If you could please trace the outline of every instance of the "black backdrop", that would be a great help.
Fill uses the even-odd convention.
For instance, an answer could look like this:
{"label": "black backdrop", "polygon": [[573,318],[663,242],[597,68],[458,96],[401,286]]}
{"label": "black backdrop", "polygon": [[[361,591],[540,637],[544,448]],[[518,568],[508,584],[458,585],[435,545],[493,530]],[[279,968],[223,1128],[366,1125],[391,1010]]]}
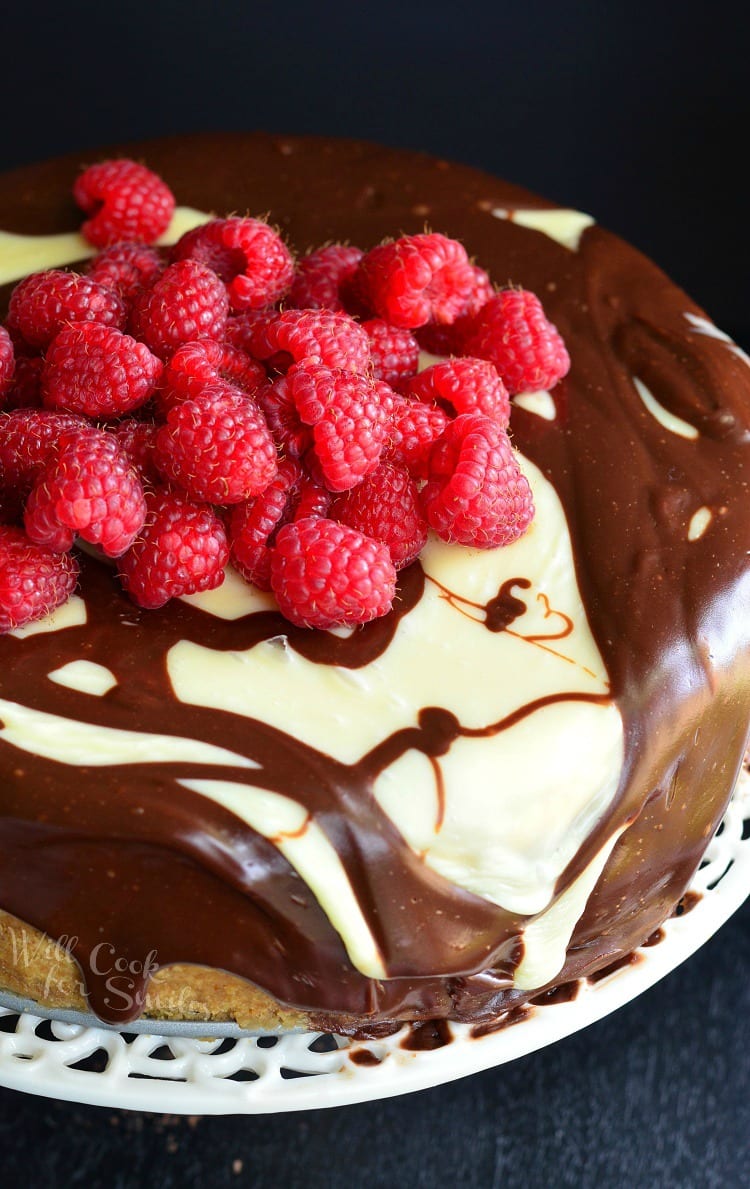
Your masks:
{"label": "black backdrop", "polygon": [[[649,253],[747,347],[750,336],[750,222],[745,178],[750,122],[750,19],[728,3],[539,2],[478,4],[437,2],[228,3],[206,0],[137,0],[109,7],[74,0],[64,5],[16,4],[1,8],[0,168],[50,155],[114,140],[204,129],[245,128],[352,135],[423,149],[478,165],[590,213]],[[0,1090],[1,1184],[99,1185],[377,1187],[461,1185],[470,1189],[647,1184],[684,1189],[750,1185],[750,1062],[746,1054],[750,1013],[750,914],[746,908],[700,954],[637,1002],[586,1032],[503,1069],[402,1100],[290,1117],[188,1121],[56,1104]]]}
{"label": "black backdrop", "polygon": [[750,123],[750,19],[747,4],[703,1],[543,0],[476,2],[367,0],[140,0],[108,5],[72,0],[62,4],[7,2],[2,7],[2,109],[0,167],[122,139],[194,130],[263,128],[270,131],[327,132],[423,149],[479,166],[590,213],[649,253],[727,328],[743,330],[748,318],[750,250],[746,169]]}

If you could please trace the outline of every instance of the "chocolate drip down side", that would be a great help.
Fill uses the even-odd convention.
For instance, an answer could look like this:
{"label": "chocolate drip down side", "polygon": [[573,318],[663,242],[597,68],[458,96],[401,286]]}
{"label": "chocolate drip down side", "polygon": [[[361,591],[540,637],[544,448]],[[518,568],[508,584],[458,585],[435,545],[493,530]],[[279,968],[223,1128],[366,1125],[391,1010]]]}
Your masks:
{"label": "chocolate drip down side", "polygon": [[[0,901],[7,910],[50,932],[73,914],[78,942],[74,952],[86,974],[91,1003],[103,1017],[111,1012],[106,977],[98,980],[93,953],[104,934],[120,955],[135,960],[127,923],[159,893],[161,874],[157,850],[167,831],[172,853],[171,894],[182,906],[176,930],[172,914],[157,914],[149,925],[150,947],[163,965],[184,958],[184,920],[191,921],[191,958],[206,965],[220,965],[232,942],[221,927],[196,927],[207,905],[244,938],[232,968],[287,1003],[296,999],[298,982],[305,985],[306,1007],[332,1011],[344,1003],[352,1014],[372,1011],[373,985],[349,966],[342,945],[309,891],[272,844],[219,806],[177,785],[181,777],[235,780],[294,796],[322,828],[338,853],[391,976],[377,996],[378,1011],[397,1011],[411,981],[424,975],[457,975],[488,966],[511,973],[523,920],[447,882],[420,861],[373,798],[372,789],[379,773],[411,749],[435,758],[446,753],[456,738],[497,734],[552,702],[574,700],[604,703],[607,696],[574,692],[548,695],[479,730],[462,726],[452,714],[438,707],[422,709],[417,727],[397,731],[353,765],[344,765],[258,720],[175,701],[165,663],[152,662],[182,640],[199,640],[219,652],[287,634],[288,626],[278,613],[260,613],[230,624],[184,604],[154,613],[139,613],[125,603],[108,568],[86,558],[82,583],[97,617],[81,626],[24,640],[8,640],[14,681],[35,692],[34,711],[104,726],[203,740],[253,761],[254,768],[164,762],[77,768],[23,753],[6,784],[3,805],[12,822],[3,832]],[[109,666],[119,681],[101,700],[46,680],[53,639],[57,666],[82,657]],[[334,639],[329,661],[357,667],[389,638],[377,622],[344,639]],[[419,564],[403,575],[403,595],[391,620],[408,613],[424,583]],[[81,866],[103,887],[123,891],[124,903],[104,910],[79,877]],[[286,646],[307,649],[312,634],[290,630]],[[335,984],[327,977],[333,965],[340,971]],[[60,796],[60,784],[67,779],[71,788]]]}
{"label": "chocolate drip down side", "polygon": [[[498,282],[508,280],[538,292],[567,342],[574,366],[554,394],[557,416],[551,423],[516,407],[511,424],[515,444],[550,479],[565,508],[583,602],[625,725],[625,760],[619,794],[557,883],[562,893],[612,835],[625,827],[574,934],[561,980],[617,959],[654,930],[682,893],[722,812],[743,755],[750,706],[749,577],[750,369],[722,342],[697,332],[685,316],[701,312],[645,258],[596,226],[585,231],[577,252],[489,212],[542,201],[470,169],[354,143],[255,137],[197,138],[123,147],[161,172],[183,202],[202,209],[269,210],[299,250],[334,237],[369,247],[388,234],[422,230],[426,203],[431,225],[459,238]],[[336,849],[390,977],[381,981],[359,974],[310,891],[275,847],[226,810],[174,782],[189,774],[181,765],[139,764],[78,770],[0,743],[0,906],[53,937],[74,934],[92,1005],[103,1017],[124,1021],[139,1010],[112,1003],[92,972],[91,953],[103,936],[130,960],[157,949],[159,963],[193,962],[230,970],[325,1021],[345,1015],[377,1021],[424,1015],[484,1019],[525,998],[511,986],[525,920],[448,882],[421,862],[377,803],[371,789],[380,770],[411,748],[436,758],[471,731],[441,707],[424,706],[416,727],[392,735],[355,765],[344,765],[258,721],[176,701],[163,658],[176,641],[190,639],[215,649],[243,649],[279,636],[314,663],[358,668],[380,655],[423,592],[424,575],[418,564],[402,575],[401,599],[391,616],[347,637],[297,631],[269,611],[226,623],[183,604],[142,614],[121,596],[105,568],[86,562],[83,588],[90,618],[86,626],[1,643],[0,695],[43,712],[129,729],[203,739],[253,760],[257,769],[222,767],[220,775],[291,796],[304,805]],[[0,225],[13,232],[54,232],[79,225],[67,198],[78,161],[66,159],[0,178]],[[99,700],[48,682],[47,673],[82,656],[111,668],[119,684]],[[522,576],[485,609],[487,630],[510,630],[524,605]],[[646,409],[633,380],[642,381],[662,407],[699,430],[695,441],[670,432]],[[689,520],[697,508],[708,508],[713,519],[700,539],[689,540]],[[217,774],[191,763],[190,778]],[[499,731],[511,724],[491,721],[482,730]]]}

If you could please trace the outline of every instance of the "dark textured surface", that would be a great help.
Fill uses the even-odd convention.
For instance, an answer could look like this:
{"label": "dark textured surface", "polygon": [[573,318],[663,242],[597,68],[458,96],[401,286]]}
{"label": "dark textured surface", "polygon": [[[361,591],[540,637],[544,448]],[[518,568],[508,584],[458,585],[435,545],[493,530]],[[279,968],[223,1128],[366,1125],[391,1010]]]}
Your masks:
{"label": "dark textured surface", "polygon": [[733,1189],[750,1184],[750,1062],[747,1055],[750,1012],[750,909],[747,905],[702,951],[644,996],[584,1032],[512,1064],[442,1087],[397,1099],[323,1111],[271,1117],[179,1118],[78,1106],[0,1091],[1,1183],[118,1189],[153,1184],[163,1189],[193,1189],[243,1185],[295,1189],[430,1189],[442,1185],[467,1189],[595,1189],[646,1185],[682,1189]]}

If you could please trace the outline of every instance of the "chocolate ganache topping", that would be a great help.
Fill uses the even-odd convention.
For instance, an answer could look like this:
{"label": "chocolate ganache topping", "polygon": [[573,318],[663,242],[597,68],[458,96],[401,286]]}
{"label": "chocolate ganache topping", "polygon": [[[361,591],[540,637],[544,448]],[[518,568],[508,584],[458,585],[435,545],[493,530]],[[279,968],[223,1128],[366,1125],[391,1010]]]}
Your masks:
{"label": "chocolate ganache topping", "polygon": [[[532,647],[562,650],[573,622],[547,598],[542,625],[523,630],[536,596],[527,573],[508,579],[485,601],[461,597],[418,562],[401,574],[399,597],[390,616],[349,634],[296,630],[269,606],[226,620],[187,600],[142,613],[124,597],[108,567],[84,558],[81,585],[87,620],[56,630],[0,639],[0,724],[3,702],[91,727],[200,741],[222,752],[221,760],[135,757],[115,763],[61,763],[52,746],[21,747],[12,731],[0,734],[0,907],[55,938],[70,937],[94,1012],[121,1023],[138,1014],[140,999],[114,1005],[92,954],[103,939],[129,962],[155,951],[159,965],[194,963],[233,972],[325,1025],[353,1027],[421,1016],[484,1020],[538,993],[514,984],[534,913],[508,910],[424,862],[373,793],[380,774],[409,755],[421,756],[434,769],[437,831],[445,815],[441,762],[462,739],[500,736],[554,703],[617,707],[625,743],[616,791],[558,876],[553,896],[560,898],[614,840],[552,982],[564,981],[612,963],[651,934],[680,898],[727,803],[744,753],[750,709],[750,507],[750,366],[692,302],[642,255],[596,225],[584,226],[575,248],[535,229],[528,213],[555,209],[541,199],[477,171],[424,156],[339,140],[226,134],[116,146],[99,155],[143,158],[185,203],[204,211],[268,211],[298,250],[344,238],[366,249],[389,235],[422,231],[425,223],[458,239],[497,282],[521,285],[539,294],[568,345],[573,368],[555,390],[551,420],[520,400],[510,422],[515,445],[552,485],[564,508],[583,607],[608,676],[608,689],[580,686],[545,693],[477,726],[442,705],[423,704],[412,724],[390,732],[352,762],[344,762],[268,721],[178,698],[167,656],[184,641],[229,656],[271,643],[315,665],[355,673],[382,657],[430,587],[487,634],[514,633]],[[300,834],[313,822],[336,853],[383,970],[378,975],[360,970],[328,914],[283,851],[293,832],[261,833],[224,805],[189,786],[218,780],[251,785],[304,806]],[[71,156],[0,177],[0,227],[11,233],[42,236],[79,228],[70,192],[81,159]],[[114,684],[101,697],[49,679],[49,674],[83,659],[111,672]]]}

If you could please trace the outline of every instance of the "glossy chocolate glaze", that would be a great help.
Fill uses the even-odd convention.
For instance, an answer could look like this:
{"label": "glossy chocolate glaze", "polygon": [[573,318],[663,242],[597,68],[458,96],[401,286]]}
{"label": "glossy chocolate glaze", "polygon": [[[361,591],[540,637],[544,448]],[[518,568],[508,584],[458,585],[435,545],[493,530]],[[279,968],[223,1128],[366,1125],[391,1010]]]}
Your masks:
{"label": "glossy chocolate glaze", "polygon": [[[162,173],[182,203],[208,210],[269,212],[299,251],[330,239],[348,239],[366,249],[386,235],[432,227],[457,236],[496,280],[536,290],[567,341],[574,366],[556,391],[557,419],[549,423],[519,408],[513,413],[514,440],[554,484],[566,509],[582,597],[625,724],[626,760],[617,799],[558,883],[562,891],[615,831],[627,825],[577,927],[558,984],[615,962],[655,930],[682,894],[724,809],[743,755],[750,700],[747,476],[750,463],[750,370],[724,343],[694,332],[684,315],[702,313],[644,257],[596,226],[585,230],[578,253],[489,213],[493,207],[546,206],[544,201],[479,172],[426,157],[352,142],[254,136],[211,136],[107,149],[137,156]],[[0,744],[0,906],[53,936],[73,935],[93,1010],[122,1023],[138,1012],[138,1002],[120,1003],[92,968],[91,952],[102,938],[135,963],[155,949],[159,963],[196,962],[236,972],[326,1025],[357,1031],[405,1018],[489,1019],[530,997],[511,988],[524,921],[442,879],[420,862],[370,795],[377,772],[411,747],[438,758],[466,729],[441,707],[423,707],[417,728],[395,733],[354,766],[343,765],[265,724],[176,702],[166,673],[165,653],[178,639],[195,639],[215,649],[244,648],[284,632],[291,646],[317,662],[358,667],[379,654],[421,593],[424,577],[418,564],[402,575],[401,600],[392,616],[346,638],[296,631],[268,612],[228,624],[184,605],[141,613],[121,596],[108,570],[87,562],[83,582],[89,625],[0,644],[0,695],[53,714],[212,741],[257,761],[252,782],[305,803],[340,855],[390,978],[376,982],[358,973],[310,892],[273,845],[223,808],[173,783],[189,772],[179,764],[77,770]],[[81,222],[68,193],[81,159],[70,157],[0,177],[0,227],[35,234],[73,229]],[[108,666],[120,683],[100,700],[48,682],[46,673],[81,656]],[[637,375],[664,407],[699,429],[697,442],[669,433],[647,412],[631,381]],[[506,630],[523,612],[523,576],[484,609],[487,630]],[[705,505],[714,516],[703,538],[688,542],[689,517]],[[189,765],[190,777],[242,778],[247,769]],[[487,734],[511,725],[488,722]]]}

